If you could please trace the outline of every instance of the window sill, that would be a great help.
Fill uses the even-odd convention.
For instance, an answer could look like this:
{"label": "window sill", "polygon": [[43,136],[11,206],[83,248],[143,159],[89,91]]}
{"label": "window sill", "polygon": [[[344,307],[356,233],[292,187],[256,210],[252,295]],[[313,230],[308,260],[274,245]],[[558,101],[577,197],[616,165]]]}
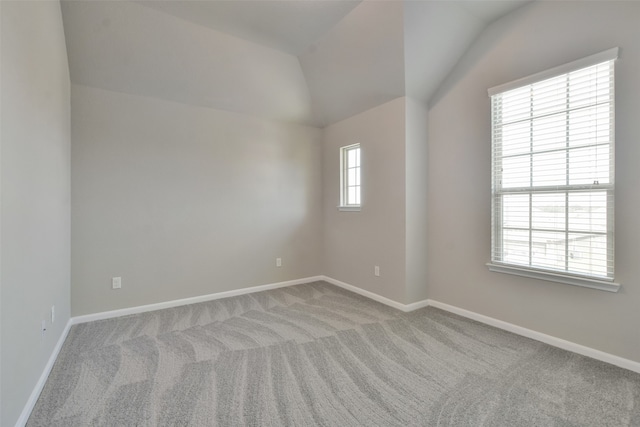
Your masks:
{"label": "window sill", "polygon": [[592,279],[584,277],[568,275],[540,270],[529,269],[525,267],[521,267],[499,264],[487,263],[488,270],[495,272],[515,275],[560,283],[612,292],[616,292],[620,289],[621,285],[612,280],[602,279]]}
{"label": "window sill", "polygon": [[359,206],[339,206],[336,208],[340,211],[351,212],[357,212],[361,211],[361,207]]}

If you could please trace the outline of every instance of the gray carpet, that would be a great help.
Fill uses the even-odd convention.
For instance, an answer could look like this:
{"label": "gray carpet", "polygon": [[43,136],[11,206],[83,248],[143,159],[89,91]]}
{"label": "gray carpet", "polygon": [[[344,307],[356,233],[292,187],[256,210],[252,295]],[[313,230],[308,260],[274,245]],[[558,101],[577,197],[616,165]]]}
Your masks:
{"label": "gray carpet", "polygon": [[32,426],[483,426],[640,426],[640,375],[428,307],[406,314],[323,282],[297,286],[73,326],[27,425]]}

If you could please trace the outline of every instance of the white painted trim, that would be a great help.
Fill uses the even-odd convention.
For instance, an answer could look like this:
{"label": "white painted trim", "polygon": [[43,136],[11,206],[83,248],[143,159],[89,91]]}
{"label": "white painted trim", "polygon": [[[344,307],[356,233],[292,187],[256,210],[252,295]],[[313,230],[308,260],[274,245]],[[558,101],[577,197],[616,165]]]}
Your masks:
{"label": "white painted trim", "polygon": [[407,305],[398,302],[352,285],[326,276],[322,276],[322,280],[347,290],[366,297],[373,300],[405,312],[409,312],[427,306],[428,304],[428,299]]}
{"label": "white painted trim", "polygon": [[428,300],[428,305],[437,308],[507,331],[548,344],[549,345],[611,364],[629,370],[640,373],[640,363],[572,342],[503,321],[447,304],[432,300]]}
{"label": "white painted trim", "polygon": [[361,206],[359,205],[357,206],[337,206],[337,208],[339,211],[348,212],[360,212],[361,210]]}
{"label": "white painted trim", "polygon": [[72,324],[79,324],[97,320],[101,320],[124,316],[180,306],[247,294],[307,283],[315,281],[324,280],[323,276],[313,276],[305,278],[257,286],[222,292],[164,302],[132,307],[121,309],[78,316],[72,318]]}
{"label": "white painted trim", "polygon": [[15,427],[21,427],[25,426],[48,378],[59,353],[73,323],[71,318],[69,319],[52,352],[48,360],[38,381],[35,386],[16,423]]}
{"label": "white painted trim", "polygon": [[502,264],[487,263],[486,265],[490,271],[495,272],[514,275],[548,281],[584,287],[611,292],[618,292],[621,286],[620,284],[616,283],[611,279],[606,278],[598,279],[564,274],[538,269]]}
{"label": "white painted trim", "polygon": [[618,58],[619,47],[615,47],[605,51],[594,54],[587,57],[576,60],[566,64],[562,65],[510,82],[493,87],[488,89],[489,97],[513,89],[544,80],[594,65],[604,62],[614,60]]}

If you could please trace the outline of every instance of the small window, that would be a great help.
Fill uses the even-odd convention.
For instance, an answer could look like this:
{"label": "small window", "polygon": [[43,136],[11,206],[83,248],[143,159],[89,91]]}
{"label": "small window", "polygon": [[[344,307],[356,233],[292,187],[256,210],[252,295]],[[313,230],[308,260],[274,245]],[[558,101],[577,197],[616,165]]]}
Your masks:
{"label": "small window", "polygon": [[614,60],[617,55],[617,48],[566,66],[490,91],[492,108],[492,243],[490,270],[615,291],[619,285],[613,283],[614,267]]}
{"label": "small window", "polygon": [[340,152],[341,168],[341,197],[339,209],[343,210],[359,210],[361,203],[361,155],[360,144],[356,144],[342,147]]}

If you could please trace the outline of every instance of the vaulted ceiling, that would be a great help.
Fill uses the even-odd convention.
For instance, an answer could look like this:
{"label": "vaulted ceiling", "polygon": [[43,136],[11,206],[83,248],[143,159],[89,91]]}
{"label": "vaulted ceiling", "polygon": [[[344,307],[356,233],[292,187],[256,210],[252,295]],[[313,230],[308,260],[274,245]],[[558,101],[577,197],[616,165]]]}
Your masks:
{"label": "vaulted ceiling", "polygon": [[96,0],[63,0],[62,9],[72,83],[259,116],[274,119],[322,127],[401,96],[411,96],[425,103],[480,32],[491,22],[521,6],[530,0],[459,0],[422,1],[384,0],[380,1],[320,0],[193,1],[185,0],[128,1]]}

